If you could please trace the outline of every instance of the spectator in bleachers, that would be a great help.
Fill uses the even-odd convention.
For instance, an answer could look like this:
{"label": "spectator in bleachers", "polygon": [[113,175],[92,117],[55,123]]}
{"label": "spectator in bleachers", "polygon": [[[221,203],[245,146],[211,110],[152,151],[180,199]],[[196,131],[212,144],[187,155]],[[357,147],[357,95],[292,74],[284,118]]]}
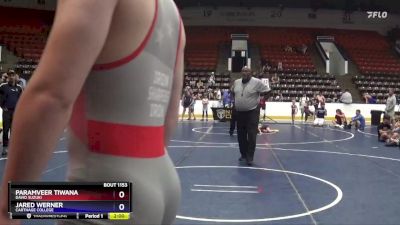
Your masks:
{"label": "spectator in bleachers", "polygon": [[213,87],[215,84],[215,78],[214,73],[212,73],[209,78],[208,81],[208,87]]}
{"label": "spectator in bleachers", "polygon": [[206,121],[208,121],[208,108],[209,100],[207,95],[206,94],[202,96],[202,120],[200,121],[204,121],[204,116],[206,116]]}
{"label": "spectator in bleachers", "polygon": [[389,95],[386,101],[385,115],[387,115],[391,118],[390,119],[391,124],[394,124],[395,106],[396,106],[397,99],[396,101],[396,96],[395,96],[393,88],[389,88]]}
{"label": "spectator in bleachers", "polygon": [[208,99],[211,100],[215,99],[214,93],[212,89],[210,88],[207,89]]}
{"label": "spectator in bleachers", "polygon": [[301,114],[301,119],[303,122],[303,118],[304,116],[305,110],[304,108],[307,103],[309,100],[309,99],[306,94],[302,94],[304,95],[299,99],[299,106]]}
{"label": "spectator in bleachers", "polygon": [[283,66],[282,62],[278,62],[277,67],[278,72],[279,71],[283,71]]}
{"label": "spectator in bleachers", "polygon": [[281,92],[278,92],[274,99],[274,101],[281,102],[283,101],[283,96]]}
{"label": "spectator in bleachers", "polygon": [[340,102],[340,98],[342,94],[342,92],[340,92],[336,93],[334,96],[333,94],[332,101],[333,102]]}
{"label": "spectator in bleachers", "polygon": [[323,126],[325,121],[325,119],[324,119],[327,114],[327,110],[325,108],[325,103],[321,103],[320,105],[321,106],[317,108],[315,112],[315,117],[316,117],[314,121],[314,126]]}
{"label": "spectator in bleachers", "polygon": [[392,127],[391,123],[391,119],[390,116],[386,115],[383,117],[383,121],[379,124],[377,128],[378,136],[378,140],[382,142],[385,142],[389,137]]}
{"label": "spectator in bleachers", "polygon": [[351,126],[354,125],[356,129],[363,130],[364,130],[365,126],[365,119],[363,115],[362,115],[360,110],[358,108],[356,111],[356,115],[354,117],[353,116],[351,121],[346,128],[351,129]]}
{"label": "spectator in bleachers", "polygon": [[350,104],[352,103],[352,96],[348,89],[345,89],[345,90],[342,94],[340,98],[340,101],[341,103]]}
{"label": "spectator in bleachers", "polygon": [[271,79],[271,83],[274,84],[280,83],[279,82],[280,80],[276,72]]}
{"label": "spectator in bleachers", "polygon": [[204,87],[204,84],[200,79],[197,83],[197,88],[200,89]]}
{"label": "spectator in bleachers", "polygon": [[336,112],[335,116],[335,120],[332,121],[334,122],[332,122],[335,127],[338,127],[343,129],[347,124],[347,120],[344,113],[339,109],[337,109]]}
{"label": "spectator in bleachers", "polygon": [[377,99],[375,95],[371,95],[367,93],[364,93],[363,96],[364,99],[366,104],[375,104],[377,103]]}
{"label": "spectator in bleachers", "polygon": [[189,81],[190,87],[193,88],[191,89],[196,88],[196,81],[193,77],[191,81],[190,79],[190,83]]}
{"label": "spectator in bleachers", "polygon": [[267,62],[263,65],[262,69],[262,73],[268,76],[269,72],[269,71],[271,68],[271,67]]}

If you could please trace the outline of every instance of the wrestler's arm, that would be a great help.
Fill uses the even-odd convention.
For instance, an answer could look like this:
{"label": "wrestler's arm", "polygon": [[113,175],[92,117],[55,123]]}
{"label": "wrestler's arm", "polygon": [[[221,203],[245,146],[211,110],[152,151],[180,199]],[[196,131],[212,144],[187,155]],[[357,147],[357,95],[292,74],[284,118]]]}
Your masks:
{"label": "wrestler's arm", "polygon": [[33,181],[39,179],[43,170],[47,164],[62,132],[68,123],[74,102],[81,90],[86,78],[101,50],[105,42],[111,22],[113,13],[117,0],[107,0],[100,3],[96,0],[59,0],[54,23],[40,62],[27,87],[20,99],[14,116],[12,133],[6,169],[3,178],[0,200],[0,224],[4,223],[7,207],[7,181]]}
{"label": "wrestler's arm", "polygon": [[[178,120],[180,95],[182,91],[183,82],[184,64],[184,51],[186,40],[184,28],[182,23],[181,28],[181,35],[179,47],[176,58],[177,62],[176,63],[175,73],[173,79],[172,89],[170,101],[168,107],[166,116],[164,124],[165,128],[164,140],[165,146],[167,146],[171,136],[174,132]],[[183,102],[183,96],[182,99]]]}

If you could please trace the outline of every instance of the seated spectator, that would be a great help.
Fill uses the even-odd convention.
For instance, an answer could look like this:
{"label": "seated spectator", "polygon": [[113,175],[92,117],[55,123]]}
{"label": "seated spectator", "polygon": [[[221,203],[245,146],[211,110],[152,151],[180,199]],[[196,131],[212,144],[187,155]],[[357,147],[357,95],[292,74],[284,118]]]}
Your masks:
{"label": "seated spectator", "polygon": [[262,73],[268,73],[271,68],[271,66],[267,63],[266,62],[262,68]]}
{"label": "seated spectator", "polygon": [[212,73],[209,78],[208,81],[208,87],[213,87],[215,84],[215,78],[213,73]]}
{"label": "seated spectator", "polygon": [[383,122],[379,124],[377,128],[378,134],[378,140],[382,142],[384,142],[389,138],[392,127],[390,121],[390,117],[386,115],[385,115],[383,119]]}
{"label": "seated spectator", "polygon": [[283,96],[281,92],[280,92],[275,96],[274,101],[280,102],[283,101]]}
{"label": "seated spectator", "polygon": [[283,66],[282,62],[278,62],[277,67],[278,72],[279,71],[283,71]]}
{"label": "seated spectator", "polygon": [[376,104],[377,102],[376,96],[375,95],[371,95],[367,93],[364,93],[363,96],[364,99],[366,104]]}
{"label": "seated spectator", "polygon": [[396,122],[392,130],[392,132],[390,132],[390,134],[387,140],[386,141],[386,146],[399,146],[400,140],[400,121]]}
{"label": "seated spectator", "polygon": [[327,114],[327,110],[325,108],[325,103],[321,103],[319,109],[318,107],[316,111],[315,110],[315,115],[316,117],[314,121],[314,126],[323,126],[325,121],[324,119]]}
{"label": "seated spectator", "polygon": [[338,127],[343,129],[347,124],[347,120],[344,113],[339,109],[336,110],[335,120],[332,122],[335,127]]}
{"label": "seated spectator", "polygon": [[353,118],[352,116],[352,119],[350,123],[347,127],[349,129],[351,129],[351,126],[354,125],[355,125],[356,129],[363,130],[364,130],[365,126],[365,119],[363,115],[362,115],[360,110],[358,109],[356,110],[356,114]]}
{"label": "seated spectator", "polygon": [[279,83],[280,80],[276,72],[272,78],[271,77],[271,82],[272,84],[276,84]]}
{"label": "seated spectator", "polygon": [[208,95],[208,99],[210,100],[214,100],[215,98],[213,91],[211,88],[208,88],[207,91]]}
{"label": "seated spectator", "polygon": [[350,104],[352,103],[352,96],[348,89],[345,89],[345,90],[342,94],[340,98],[340,101],[341,103]]}
{"label": "seated spectator", "polygon": [[196,87],[196,80],[192,79],[194,80],[192,80],[189,82],[190,86],[192,89]]}
{"label": "seated spectator", "polygon": [[197,82],[197,86],[199,89],[203,87],[204,83],[200,80]]}

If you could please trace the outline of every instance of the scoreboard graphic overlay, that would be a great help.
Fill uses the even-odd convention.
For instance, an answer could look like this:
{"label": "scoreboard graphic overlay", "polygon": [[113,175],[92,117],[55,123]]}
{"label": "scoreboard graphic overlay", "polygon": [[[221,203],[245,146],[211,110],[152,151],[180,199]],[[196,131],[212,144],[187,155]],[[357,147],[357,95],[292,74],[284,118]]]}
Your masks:
{"label": "scoreboard graphic overlay", "polygon": [[132,184],[129,182],[33,182],[9,182],[9,206],[8,211],[11,219],[96,219],[125,220],[129,219],[132,211],[131,198]]}

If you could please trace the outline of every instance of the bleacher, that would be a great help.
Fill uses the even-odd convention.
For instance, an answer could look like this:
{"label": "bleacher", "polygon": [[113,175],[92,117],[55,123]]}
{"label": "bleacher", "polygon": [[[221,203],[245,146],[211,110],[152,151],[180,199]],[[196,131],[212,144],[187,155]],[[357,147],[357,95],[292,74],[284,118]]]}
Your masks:
{"label": "bleacher", "polygon": [[297,102],[305,93],[310,99],[318,92],[324,95],[328,102],[334,102],[341,94],[341,89],[333,75],[324,75],[305,73],[283,73],[279,75],[279,82],[275,84],[271,82],[272,94],[273,97],[282,94],[283,99],[280,99],[280,101],[290,101],[295,98]]}
{"label": "bleacher", "polygon": [[215,71],[217,66],[219,45],[223,43],[229,43],[229,36],[228,32],[224,32],[224,29],[220,29],[213,27],[186,27],[187,42],[185,52],[185,67],[186,71]]}
{"label": "bleacher", "polygon": [[[216,83],[212,88],[228,89],[231,82],[230,73],[216,73],[220,44],[230,43],[230,34],[247,32],[250,38],[248,42],[257,44],[261,51],[261,58],[273,66],[269,72],[280,74],[280,83],[273,85],[274,94],[282,93],[284,101],[289,101],[293,98],[299,98],[304,92],[310,97],[314,95],[316,91],[321,91],[324,96],[333,101],[339,95],[341,90],[333,76],[317,74],[309,53],[303,54],[297,52],[295,48],[304,44],[311,47],[316,34],[333,35],[337,43],[348,53],[352,60],[358,67],[363,76],[358,76],[353,80],[361,93],[367,92],[371,94],[376,94],[378,101],[384,101],[387,87],[394,87],[399,93],[400,79],[388,75],[400,74],[400,60],[391,53],[388,41],[378,33],[369,31],[358,31],[294,28],[242,27],[238,28],[222,27],[186,27],[187,37],[187,43],[185,55],[185,86],[191,86],[195,93],[203,94],[207,91],[204,87],[213,71]],[[15,69],[19,69],[23,75],[29,75],[35,70],[43,50],[46,40],[46,33],[42,27],[33,25],[7,24],[9,25],[0,25],[0,43],[4,45],[17,56],[23,58],[15,65]],[[282,62],[283,70],[277,71],[277,62]],[[289,52],[284,50],[285,46],[291,46],[295,51]],[[203,83],[203,87],[196,86],[199,81]]]}
{"label": "bleacher", "polygon": [[29,79],[31,75],[36,68],[46,42],[46,29],[41,26],[37,25],[33,25],[9,24],[4,21],[0,25],[0,44],[4,46],[11,52],[16,56],[21,58],[13,68],[18,70],[25,79]]}
{"label": "bleacher", "polygon": [[385,103],[388,96],[388,88],[393,88],[396,95],[400,94],[400,76],[382,75],[359,75],[352,78],[354,82],[361,94],[367,93],[372,96],[376,96],[377,103]]}
{"label": "bleacher", "polygon": [[[199,72],[193,71],[191,72],[185,72],[185,76],[184,81],[185,84],[184,87],[188,86],[192,88],[194,94],[198,94],[205,95],[203,94],[210,92],[207,88],[208,80],[209,78],[212,74],[212,72],[203,72],[205,71]],[[231,80],[230,74],[231,73],[228,72],[224,73],[216,73],[214,74],[215,80],[215,84],[209,87],[209,88],[214,89],[218,88],[221,89],[229,89]],[[200,80],[202,84],[199,88],[198,86],[198,82],[200,82]],[[215,99],[210,99],[213,100]]]}
{"label": "bleacher", "polygon": [[400,60],[393,54],[389,43],[384,36],[372,31],[353,31],[349,32],[347,31],[335,30],[330,34],[334,34],[336,42],[344,48],[349,54],[353,62],[357,65],[360,72],[365,75],[400,75]]}
{"label": "bleacher", "polygon": [[[315,65],[314,67],[309,53],[303,54],[298,52],[297,49],[303,44],[310,47],[313,41],[313,37],[309,29],[295,28],[250,28],[249,31],[250,37],[250,41],[260,46],[261,54],[261,58],[271,66],[270,72],[276,72],[276,68],[279,62],[282,62],[283,72],[292,73],[290,72],[307,73],[316,73]],[[286,45],[293,49],[291,52],[285,50]]]}
{"label": "bleacher", "polygon": [[42,27],[21,25],[14,26],[10,25],[2,25],[0,28],[0,43],[6,46],[9,51],[13,52],[17,56],[22,58],[35,60],[38,61],[44,48],[46,41],[46,36]]}

